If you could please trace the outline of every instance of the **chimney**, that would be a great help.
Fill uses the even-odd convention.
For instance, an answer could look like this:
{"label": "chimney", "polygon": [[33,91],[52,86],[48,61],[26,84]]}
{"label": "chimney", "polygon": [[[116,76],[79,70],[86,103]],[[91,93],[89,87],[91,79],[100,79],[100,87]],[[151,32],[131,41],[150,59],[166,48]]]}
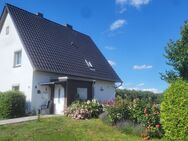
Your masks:
{"label": "chimney", "polygon": [[39,12],[38,11],[37,16],[38,16],[42,18],[43,18],[43,14]]}
{"label": "chimney", "polygon": [[74,29],[73,28],[71,25],[67,24],[65,24],[66,27],[70,29]]}

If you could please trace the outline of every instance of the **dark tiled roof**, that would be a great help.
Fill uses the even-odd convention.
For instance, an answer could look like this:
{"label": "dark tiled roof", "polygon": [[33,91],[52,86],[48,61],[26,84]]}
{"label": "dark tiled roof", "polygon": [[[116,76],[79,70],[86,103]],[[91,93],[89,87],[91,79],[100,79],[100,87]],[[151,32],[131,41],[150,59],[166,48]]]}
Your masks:
{"label": "dark tiled roof", "polygon": [[[70,75],[90,78],[113,81],[121,82],[121,80],[113,69],[109,64],[90,37],[65,26],[56,23],[31,13],[24,10],[8,4],[6,6],[12,18],[29,57],[35,70],[38,70],[48,72],[60,73],[66,75]],[[96,71],[89,69],[85,61],[85,59],[91,62]]]}

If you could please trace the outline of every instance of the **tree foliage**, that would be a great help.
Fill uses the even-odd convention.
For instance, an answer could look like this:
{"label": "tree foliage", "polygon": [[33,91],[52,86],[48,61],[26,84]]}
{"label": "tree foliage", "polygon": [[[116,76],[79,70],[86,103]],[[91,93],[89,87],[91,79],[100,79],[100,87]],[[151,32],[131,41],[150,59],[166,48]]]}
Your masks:
{"label": "tree foliage", "polygon": [[125,89],[121,90],[122,89],[117,89],[116,92],[116,96],[119,96],[123,98],[123,99],[127,99],[133,101],[134,99],[138,99],[148,101],[148,100],[152,102],[160,104],[158,103],[160,103],[162,98],[162,94],[158,94],[151,92],[147,91],[143,91],[129,90]]}
{"label": "tree foliage", "polygon": [[186,22],[183,27],[181,31],[181,35],[179,40],[175,41],[172,41],[172,40],[168,43],[166,48],[165,49],[165,57],[168,61],[167,60],[167,65],[171,66],[172,68],[172,70],[169,70],[162,74],[161,73],[161,78],[166,81],[170,83],[174,81],[178,78],[181,78],[185,80],[188,80],[188,23]]}

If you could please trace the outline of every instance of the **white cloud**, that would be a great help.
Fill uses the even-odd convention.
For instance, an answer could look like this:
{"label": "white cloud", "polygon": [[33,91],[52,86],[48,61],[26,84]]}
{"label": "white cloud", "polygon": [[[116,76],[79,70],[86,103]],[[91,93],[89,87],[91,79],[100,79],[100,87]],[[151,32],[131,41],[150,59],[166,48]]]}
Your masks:
{"label": "white cloud", "polygon": [[108,60],[108,63],[112,66],[116,65],[116,62],[112,61],[113,60]]}
{"label": "white cloud", "polygon": [[134,84],[131,83],[124,83],[124,86],[130,86]]}
{"label": "white cloud", "polygon": [[127,4],[126,3],[130,0],[115,0],[116,4],[121,5]]}
{"label": "white cloud", "polygon": [[146,85],[144,83],[140,83],[136,85],[139,87]]}
{"label": "white cloud", "polygon": [[152,69],[154,67],[151,65],[147,65],[143,64],[145,65],[134,65],[133,68],[135,70],[141,70],[148,69]]}
{"label": "white cloud", "polygon": [[132,83],[124,83],[123,85],[118,88],[119,89],[135,90],[138,91],[147,91],[155,93],[162,93],[162,91],[158,90],[160,89],[154,88],[142,88],[142,86],[146,85],[144,83],[140,83],[136,85]]}
{"label": "white cloud", "polygon": [[106,49],[112,51],[112,50],[116,50],[116,48],[111,46],[105,46]]}
{"label": "white cloud", "polygon": [[123,19],[119,19],[115,21],[111,24],[110,29],[110,31],[113,31],[118,29],[122,27],[126,24],[126,21]]}
{"label": "white cloud", "polygon": [[145,88],[147,89],[142,89],[142,91],[150,91],[154,93],[161,93],[161,91],[155,88]]}
{"label": "white cloud", "polygon": [[133,6],[137,7],[138,8],[143,5],[147,5],[151,0],[130,0],[130,4]]}
{"label": "white cloud", "polygon": [[145,88],[141,89],[143,88],[134,87],[132,88],[126,88],[129,90],[144,91],[147,91],[155,93],[161,93],[161,91],[155,88]]}
{"label": "white cloud", "polygon": [[115,0],[116,4],[121,6],[122,7],[126,5],[130,5],[135,7],[138,8],[143,5],[145,5],[150,4],[148,3],[152,0]]}
{"label": "white cloud", "polygon": [[119,11],[120,14],[122,14],[126,12],[128,10],[126,8],[122,7]]}
{"label": "white cloud", "polygon": [[126,88],[122,85],[123,86],[121,86],[117,88],[122,90]]}

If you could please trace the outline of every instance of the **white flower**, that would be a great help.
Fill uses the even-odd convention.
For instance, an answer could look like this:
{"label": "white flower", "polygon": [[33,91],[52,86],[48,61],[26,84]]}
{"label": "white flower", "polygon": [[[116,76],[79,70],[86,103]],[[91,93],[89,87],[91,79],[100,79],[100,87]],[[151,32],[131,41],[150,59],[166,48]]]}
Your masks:
{"label": "white flower", "polygon": [[95,99],[92,100],[93,103],[97,103],[97,100]]}
{"label": "white flower", "polygon": [[90,104],[90,100],[89,101],[88,99],[87,104]]}

